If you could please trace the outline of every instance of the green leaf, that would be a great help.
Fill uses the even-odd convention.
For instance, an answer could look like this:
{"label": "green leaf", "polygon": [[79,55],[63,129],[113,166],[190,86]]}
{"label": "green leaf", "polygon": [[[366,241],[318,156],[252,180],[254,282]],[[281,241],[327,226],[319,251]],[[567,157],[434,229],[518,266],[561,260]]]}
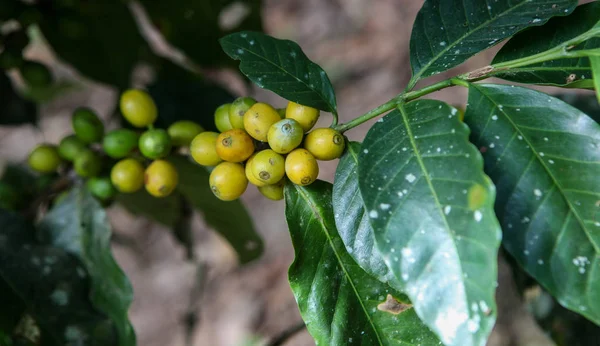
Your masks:
{"label": "green leaf", "polygon": [[369,221],[368,214],[364,208],[362,197],[359,190],[358,171],[358,157],[361,143],[355,142],[349,142],[346,151],[339,161],[335,176],[333,190],[333,204],[335,223],[347,251],[357,264],[370,275],[385,283],[390,282],[391,287],[401,287],[396,278],[385,263],[376,245],[372,228]]}
{"label": "green leaf", "polygon": [[34,103],[26,100],[16,93],[14,89],[11,81],[7,75],[3,73],[0,73],[0,106],[0,126],[9,125],[19,125],[31,123],[34,124],[37,122],[37,108]]}
{"label": "green leaf", "polygon": [[280,40],[261,33],[251,32],[241,32],[226,36],[220,40],[222,48],[231,58],[241,61],[239,70],[258,86],[272,91],[286,99],[304,105],[331,112],[337,112],[337,107],[333,87],[328,77],[323,69],[308,58],[296,43],[288,40]]}
{"label": "green leaf", "polygon": [[299,306],[300,312],[311,334],[319,345],[349,345],[356,343],[363,345],[438,345],[439,341],[435,337],[422,323],[410,305],[400,300],[403,295],[370,276],[357,265],[346,251],[335,226],[332,203],[332,185],[322,181],[317,181],[311,185],[304,188],[290,183],[285,187],[286,209],[286,216],[295,252],[295,259],[289,270],[290,284]]}
{"label": "green leaf", "polygon": [[[204,67],[225,65],[232,63],[220,48],[218,40],[223,36],[234,31],[245,30],[262,31],[261,0],[243,0],[239,1],[227,0],[204,0],[200,1],[182,0],[161,1],[149,0],[141,0],[148,14],[157,28],[170,43],[179,48],[190,58]],[[224,20],[229,9],[229,16],[243,15],[237,25],[227,28],[220,25],[220,20]]]}
{"label": "green leaf", "polygon": [[558,98],[585,113],[594,120],[598,123],[600,123],[600,104],[597,99],[595,95],[580,93],[571,92],[573,93],[557,94],[559,95],[553,95]]}
{"label": "green leaf", "polygon": [[134,193],[126,194],[118,194],[115,200],[119,203],[132,214],[145,217],[152,220],[169,227],[174,227],[180,219],[182,214],[182,206],[181,199],[179,194],[175,194],[162,198],[158,198],[151,196],[144,188]]}
{"label": "green leaf", "polygon": [[472,84],[469,90],[469,104],[464,118],[473,131],[472,140],[484,150],[485,169],[497,186],[499,192],[495,208],[504,232],[504,246],[527,272],[542,284],[562,305],[583,315],[600,325],[600,236],[600,211],[598,202],[600,191],[600,126],[586,115],[565,103],[546,94],[525,88],[496,85]]}
{"label": "green leaf", "polygon": [[468,141],[468,128],[458,120],[457,110],[440,101],[420,100],[403,105],[383,118],[370,129],[362,145],[362,151],[359,156],[359,186],[379,250],[390,268],[415,306],[416,312],[446,345],[466,346],[485,345],[495,321],[496,313],[494,294],[497,277],[497,252],[500,241],[500,229],[493,210],[495,188],[483,172],[481,155]]}
{"label": "green leaf", "polygon": [[66,62],[72,65],[81,73],[94,80],[124,88],[129,87],[132,70],[139,60],[141,51],[149,49],[143,39],[125,2],[118,0],[108,0],[106,1],[79,1],[76,6],[71,8],[52,6],[43,8],[43,19],[39,24],[41,31],[48,42],[59,57]]}
{"label": "green leaf", "polygon": [[[495,64],[528,57],[560,46],[566,42],[579,36],[591,30],[600,20],[600,1],[578,6],[573,13],[566,17],[558,17],[550,19],[545,25],[528,29],[516,35],[498,52],[493,61]],[[512,69],[508,72],[499,73],[494,76],[516,82],[560,86],[593,88],[590,62],[588,58],[573,58],[569,59],[559,59]],[[591,38],[571,51],[596,48],[600,47],[600,38]]]}
{"label": "green leaf", "polygon": [[[0,210],[0,281],[14,293],[27,308],[27,312],[33,317],[41,329],[41,345],[116,345],[116,333],[113,321],[96,311],[89,300],[89,292],[90,284],[85,270],[77,258],[60,248],[37,243],[33,227],[16,214]],[[3,314],[7,312],[3,307]]]}
{"label": "green leaf", "polygon": [[577,6],[577,0],[485,0],[426,0],[418,14],[414,23],[410,43],[410,57],[413,74],[410,84],[411,88],[420,79],[442,72],[459,65],[476,54],[499,43],[503,40],[530,26],[538,26],[543,24],[550,18],[554,16],[563,16],[568,14]]}
{"label": "green leaf", "polygon": [[179,183],[177,189],[189,202],[194,208],[202,212],[206,223],[225,238],[237,252],[241,263],[247,263],[257,258],[262,254],[264,246],[260,235],[256,233],[251,219],[243,205],[240,201],[224,202],[215,197],[209,186],[209,173],[205,168],[198,165],[181,156],[172,156],[167,159],[176,166],[179,176]]}
{"label": "green leaf", "polygon": [[594,84],[598,101],[600,104],[600,56],[590,56],[589,58],[592,68]]}
{"label": "green leaf", "polygon": [[156,79],[152,84],[148,86],[148,90],[157,105],[158,113],[157,126],[166,128],[175,121],[182,120],[189,120],[197,122],[205,129],[211,131],[217,131],[214,121],[214,112],[216,108],[225,103],[232,102],[235,98],[230,92],[169,62],[165,62]]}
{"label": "green leaf", "polygon": [[116,326],[118,333],[120,346],[130,346],[136,344],[135,334],[127,316],[127,311],[133,298],[132,288],[128,280],[112,256],[110,244],[111,232],[110,225],[105,211],[84,187],[79,186],[73,188],[67,197],[53,208],[43,219],[39,226],[40,237],[56,247],[63,249],[80,260],[83,264],[91,279],[91,292],[89,297],[93,305],[99,310],[109,316]]}

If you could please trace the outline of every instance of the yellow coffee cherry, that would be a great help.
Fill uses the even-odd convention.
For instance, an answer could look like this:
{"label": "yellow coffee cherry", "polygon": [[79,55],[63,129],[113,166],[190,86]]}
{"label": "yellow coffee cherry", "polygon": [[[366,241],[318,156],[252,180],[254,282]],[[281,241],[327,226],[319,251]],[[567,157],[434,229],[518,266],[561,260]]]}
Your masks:
{"label": "yellow coffee cherry", "polygon": [[269,129],[272,125],[281,120],[280,116],[273,107],[265,103],[256,103],[246,111],[243,118],[244,124],[244,128],[250,136],[259,141],[266,142]]}
{"label": "yellow coffee cherry", "polygon": [[255,178],[262,182],[264,184],[274,184],[280,181],[285,175],[285,160],[283,156],[270,149],[266,149],[256,154],[251,163],[250,169]]}
{"label": "yellow coffee cherry", "polygon": [[294,119],[300,124],[304,131],[304,132],[308,132],[316,123],[318,119],[320,114],[320,110],[310,107],[301,105],[290,101],[286,109],[286,118]]}
{"label": "yellow coffee cherry", "polygon": [[111,181],[117,190],[123,193],[132,193],[137,191],[144,185],[144,167],[140,162],[134,159],[123,159],[114,165],[111,171]]}
{"label": "yellow coffee cherry", "polygon": [[163,160],[155,160],[146,168],[144,181],[146,190],[153,196],[159,198],[169,196],[174,190],[178,183],[178,174],[176,169],[170,162]]}
{"label": "yellow coffee cherry", "polygon": [[233,129],[219,134],[216,141],[216,151],[220,158],[229,162],[242,162],[249,158],[254,153],[254,144],[252,139],[244,130],[238,129]]}
{"label": "yellow coffee cherry", "polygon": [[343,136],[338,132],[330,128],[318,128],[307,134],[304,143],[304,148],[308,150],[316,159],[325,161],[337,159],[342,155],[345,147],[345,141]]}
{"label": "yellow coffee cherry", "polygon": [[195,162],[201,165],[206,166],[215,166],[221,162],[222,160],[217,153],[216,148],[216,142],[219,134],[215,132],[210,132],[206,131],[199,134],[193,139],[190,145],[190,151],[191,155]]}
{"label": "yellow coffee cherry", "polygon": [[285,160],[285,171],[287,176],[290,181],[297,185],[304,186],[311,184],[316,180],[319,172],[319,166],[314,156],[306,149],[298,148],[288,154]]}
{"label": "yellow coffee cherry", "polygon": [[229,109],[229,119],[230,123],[234,129],[244,129],[244,115],[249,108],[257,102],[256,100],[250,97],[240,97],[233,101]]}
{"label": "yellow coffee cherry", "polygon": [[258,189],[261,193],[261,194],[269,199],[274,200],[282,200],[284,197],[284,188],[286,181],[285,177],[281,181],[275,184],[262,186],[263,187],[258,187]]}
{"label": "yellow coffee cherry", "polygon": [[229,119],[229,111],[232,103],[228,103],[220,106],[215,110],[214,117],[215,124],[219,132],[224,132],[232,129],[233,128]]}
{"label": "yellow coffee cherry", "polygon": [[210,187],[216,197],[224,201],[231,201],[240,197],[246,190],[248,183],[243,166],[239,163],[223,162],[214,168],[210,175],[209,181]]}
{"label": "yellow coffee cherry", "polygon": [[266,184],[259,180],[260,179],[255,178],[251,171],[251,168],[252,162],[257,153],[255,153],[246,161],[245,170],[245,174],[249,182],[258,187],[265,186]]}
{"label": "yellow coffee cherry", "polygon": [[287,154],[300,145],[302,141],[304,132],[298,122],[293,119],[283,119],[272,125],[268,132],[268,142],[271,148],[276,152],[282,154]]}
{"label": "yellow coffee cherry", "polygon": [[148,126],[154,123],[157,117],[157,109],[153,100],[149,94],[142,90],[134,89],[129,89],[122,94],[120,100],[120,110],[126,120],[134,126],[139,128]]}

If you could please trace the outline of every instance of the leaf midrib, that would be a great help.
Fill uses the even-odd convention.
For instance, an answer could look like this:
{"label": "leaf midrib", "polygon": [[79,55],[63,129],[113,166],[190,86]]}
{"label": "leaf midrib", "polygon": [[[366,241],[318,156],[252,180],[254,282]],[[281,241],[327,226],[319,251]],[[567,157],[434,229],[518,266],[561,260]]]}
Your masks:
{"label": "leaf midrib", "polygon": [[[499,19],[519,8],[523,5],[529,2],[529,0],[522,0],[523,2],[511,8],[507,11],[502,13],[494,18],[484,22],[473,30],[463,35],[456,40],[451,44],[450,44],[439,53],[430,60],[430,62],[423,66],[421,68],[410,80],[419,80],[424,73],[438,60],[445,54],[456,46],[460,42],[461,42],[468,37],[482,29],[482,28]],[[494,43],[499,43],[502,41],[500,40]]]}
{"label": "leaf midrib", "polygon": [[[436,191],[429,176],[428,171],[421,157],[420,151],[413,136],[412,129],[408,120],[408,116],[405,111],[404,105],[401,104],[397,107],[400,112],[407,131],[407,135],[413,148],[415,159],[416,157],[418,163],[421,168],[424,177],[435,201],[436,207],[444,223],[447,233],[452,240],[451,242],[459,261],[458,260],[460,271],[460,278],[464,278],[463,268],[458,249],[456,245],[456,240],[453,235],[447,219],[444,213]],[[464,301],[468,303],[467,291],[465,286],[463,283],[464,293]]]}
{"label": "leaf midrib", "polygon": [[311,197],[305,192],[304,188],[294,184],[294,187],[299,194],[311,209],[314,215],[319,217],[315,217],[320,225],[334,254],[335,255],[339,265],[342,269],[354,293],[356,298],[360,305],[376,336],[379,345],[383,346],[384,345],[379,334],[379,331],[376,327],[357,290],[353,280],[345,266],[337,250],[329,233],[327,225],[325,225],[323,216],[318,209]]}
{"label": "leaf midrib", "polygon": [[[286,74],[292,77],[297,81],[304,85],[308,89],[318,95],[320,99],[328,105],[330,111],[334,112],[337,108],[330,104],[328,100],[324,99],[322,95],[315,89],[301,79],[284,69],[279,65],[272,61],[266,57],[258,54],[253,51],[248,49],[244,46],[239,45],[231,41],[228,41],[228,45],[229,44],[243,50],[243,51],[248,52],[257,57],[269,63]],[[310,60],[306,63],[309,67],[312,62]],[[238,60],[243,61],[241,58]],[[278,53],[279,56],[279,50]]]}
{"label": "leaf midrib", "polygon": [[529,147],[539,163],[540,163],[553,182],[557,187],[562,197],[575,217],[595,250],[596,254],[600,253],[598,246],[592,239],[587,228],[586,228],[584,223],[577,211],[566,196],[564,189],[559,183],[555,176],[552,173],[528,138],[513,121],[509,115],[505,112],[503,108],[498,108],[499,104],[493,99],[482,89],[476,84],[471,84],[475,88],[493,104],[504,116],[509,122],[516,132],[520,134]]}

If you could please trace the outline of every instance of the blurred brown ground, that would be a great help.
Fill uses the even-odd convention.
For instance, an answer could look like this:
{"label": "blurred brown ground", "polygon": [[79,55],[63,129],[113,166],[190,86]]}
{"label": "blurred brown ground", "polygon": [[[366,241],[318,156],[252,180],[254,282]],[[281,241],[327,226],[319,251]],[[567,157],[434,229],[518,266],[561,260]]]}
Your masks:
{"label": "blurred brown ground", "polygon": [[[140,218],[135,218],[117,207],[109,210],[115,232],[129,241],[115,244],[114,253],[134,285],[135,300],[131,309],[131,318],[137,332],[139,346],[186,346],[185,316],[189,309],[199,314],[199,320],[191,340],[191,345],[214,346],[252,345],[249,340],[255,339],[257,345],[264,345],[269,339],[301,321],[294,299],[287,282],[287,269],[293,259],[293,252],[284,218],[284,204],[271,202],[261,197],[255,188],[250,188],[243,197],[266,244],[266,251],[261,259],[245,267],[237,267],[235,254],[226,242],[206,227],[200,217],[195,219],[196,252],[208,267],[202,297],[191,305],[190,294],[196,280],[195,266],[185,260],[184,251],[167,230]],[[410,76],[408,45],[411,27],[422,0],[265,0],[263,15],[266,31],[272,35],[297,41],[309,57],[324,67],[334,82],[342,121],[346,121],[387,101],[404,88]],[[34,145],[42,141],[56,142],[70,131],[69,116],[73,108],[83,105],[90,106],[105,116],[115,103],[116,95],[114,90],[82,80],[83,87],[42,107],[43,115],[39,130],[21,127],[18,131],[0,130],[0,159],[15,161],[23,160]],[[552,345],[536,328],[517,297],[507,266],[501,263],[498,300],[500,306],[499,323],[488,345]],[[31,57],[48,61],[60,79],[78,78],[73,71],[57,62],[44,47],[34,46],[26,53]],[[494,52],[487,52],[472,59],[466,64],[449,73],[434,77],[439,79],[487,65]],[[466,95],[464,87],[444,90],[430,96],[455,104],[464,103]],[[277,105],[285,105],[282,99],[267,91],[256,89],[251,92],[255,97]],[[307,332],[302,330],[284,345],[315,345]],[[336,162],[321,164],[320,178],[332,181]],[[368,124],[347,133],[351,139],[362,140],[368,128]],[[328,125],[331,119],[328,115],[322,115],[321,124]]]}

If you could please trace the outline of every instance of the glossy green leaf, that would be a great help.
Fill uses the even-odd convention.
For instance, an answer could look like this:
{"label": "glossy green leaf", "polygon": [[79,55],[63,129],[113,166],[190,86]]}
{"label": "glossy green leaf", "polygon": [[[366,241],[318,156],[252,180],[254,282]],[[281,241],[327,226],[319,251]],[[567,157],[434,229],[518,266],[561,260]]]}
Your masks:
{"label": "glossy green leaf", "polygon": [[261,33],[251,32],[241,32],[226,36],[220,40],[222,48],[231,58],[241,61],[240,70],[259,87],[273,91],[284,98],[294,102],[331,112],[337,112],[337,106],[333,87],[325,71],[319,66],[310,60],[296,43],[288,40],[280,40]]}
{"label": "glossy green leaf", "polygon": [[418,315],[440,338],[446,345],[467,346],[484,345],[495,321],[496,313],[494,294],[497,277],[497,252],[500,241],[500,229],[493,210],[495,188],[483,172],[481,155],[468,141],[469,129],[459,121],[457,110],[440,101],[419,100],[402,106],[384,117],[370,129],[362,145],[358,160],[359,186],[379,250],[387,264],[401,284],[401,288],[410,298]]}
{"label": "glossy green leaf", "polygon": [[600,203],[600,126],[586,115],[567,104],[546,94],[528,89],[501,85],[473,85],[469,88],[469,104],[464,118],[473,131],[472,140],[484,150],[485,169],[497,186],[496,212],[504,230],[504,246],[527,272],[542,284],[562,305],[583,315],[596,323],[600,324]]}
{"label": "glossy green leaf", "polygon": [[589,58],[592,68],[593,77],[594,83],[594,88],[595,88],[598,101],[600,104],[600,56],[590,56]]}
{"label": "glossy green leaf", "polygon": [[0,72],[0,126],[11,125],[19,125],[31,123],[36,123],[37,119],[37,108],[35,104],[21,97],[13,88],[12,82],[6,74]]}
{"label": "glossy green leaf", "polygon": [[351,345],[355,343],[362,345],[415,345],[430,346],[439,344],[434,335],[422,323],[410,305],[399,300],[402,295],[390,287],[373,278],[360,268],[347,252],[335,226],[332,203],[332,185],[322,181],[317,181],[311,185],[304,188],[290,183],[285,187],[286,209],[286,216],[295,252],[295,259],[289,270],[289,280],[303,318],[309,331],[318,345]]}
{"label": "glossy green leaf", "polygon": [[[195,62],[204,67],[212,66],[227,65],[232,62],[220,48],[218,40],[223,36],[234,31],[247,30],[262,31],[261,0],[203,0],[199,1],[191,0],[175,0],[167,1],[141,0],[153,23],[168,41],[182,51]],[[227,17],[239,20],[228,23]]]}
{"label": "glossy green leaf", "polygon": [[452,0],[426,0],[418,14],[414,24],[410,42],[410,57],[413,74],[410,86],[420,79],[445,71],[462,63],[476,54],[499,43],[503,40],[528,27],[542,25],[550,18],[558,15],[563,16],[568,14],[577,6],[577,0]]}
{"label": "glossy green leaf", "polygon": [[348,253],[360,267],[370,275],[385,283],[391,282],[391,287],[402,287],[395,282],[397,279],[387,266],[384,261],[375,243],[373,231],[368,218],[368,214],[364,208],[362,198],[360,194],[358,176],[358,157],[361,144],[357,142],[349,142],[346,151],[339,161],[335,176],[333,190],[333,207],[336,227]]}
{"label": "glossy green leaf", "polygon": [[157,126],[166,128],[175,121],[182,120],[190,120],[199,123],[206,131],[217,131],[214,121],[214,112],[216,108],[225,103],[232,102],[235,98],[231,93],[219,86],[214,84],[209,81],[191,73],[169,62],[165,62],[153,83],[147,89],[157,105],[158,113]]}
{"label": "glossy green leaf", "polygon": [[[41,344],[54,346],[71,345],[117,345],[117,338],[114,322],[94,309],[89,299],[90,283],[86,271],[80,261],[62,248],[36,242],[34,228],[18,215],[0,209],[0,279],[27,308],[27,312],[34,318],[41,331]],[[3,304],[2,314],[8,313]],[[104,280],[110,280],[109,276]]]}
{"label": "glossy green leaf", "polygon": [[179,176],[179,184],[177,189],[189,202],[195,209],[202,212],[206,223],[227,240],[237,252],[241,263],[247,263],[257,258],[262,254],[264,245],[260,236],[254,228],[252,220],[242,203],[239,201],[224,202],[215,197],[209,186],[209,173],[205,168],[193,163],[189,159],[179,156],[171,156],[168,160],[176,166]]}
{"label": "glossy green leaf", "polygon": [[[594,2],[579,6],[570,16],[552,18],[545,25],[528,29],[516,35],[501,49],[493,60],[493,64],[519,59],[543,52],[562,45],[566,42],[587,32],[600,22],[600,2]],[[588,58],[573,58],[571,59],[559,59],[512,69],[508,72],[495,74],[498,77],[517,82],[561,86],[593,88],[590,62]],[[575,50],[600,48],[600,38],[592,38],[582,43]]]}
{"label": "glossy green leaf", "polygon": [[124,88],[129,87],[132,70],[138,62],[142,50],[148,49],[128,8],[126,2],[118,0],[107,0],[103,1],[78,1],[76,6],[67,8],[56,6],[44,7],[42,12],[44,16],[39,25],[44,36],[52,48],[61,59],[75,67],[80,73],[94,80]]}
{"label": "glossy green leaf", "polygon": [[112,256],[110,244],[111,232],[109,221],[105,212],[96,199],[83,187],[78,186],[73,188],[65,199],[59,203],[44,217],[39,226],[40,237],[56,247],[63,249],[80,260],[90,276],[91,286],[90,300],[95,307],[110,317],[117,329],[119,337],[119,346],[130,346],[136,344],[136,337],[128,318],[127,312],[133,298],[132,286]]}
{"label": "glossy green leaf", "polygon": [[181,197],[178,193],[162,198],[156,198],[150,195],[144,188],[134,193],[124,194],[118,194],[115,200],[119,203],[132,214],[145,217],[149,219],[169,227],[174,227],[180,219],[182,214],[182,208]]}

